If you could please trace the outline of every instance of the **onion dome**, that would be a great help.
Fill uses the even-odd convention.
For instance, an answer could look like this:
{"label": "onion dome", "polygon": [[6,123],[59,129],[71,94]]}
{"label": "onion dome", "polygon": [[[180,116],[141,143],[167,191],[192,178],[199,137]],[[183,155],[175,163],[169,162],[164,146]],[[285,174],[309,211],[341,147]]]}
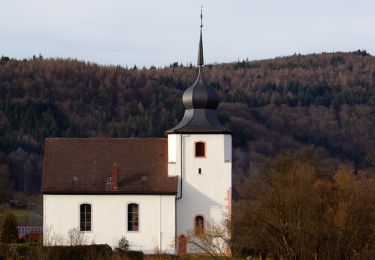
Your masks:
{"label": "onion dome", "polygon": [[206,85],[201,67],[200,67],[197,79],[196,80],[193,85],[186,89],[182,97],[183,103],[186,109],[217,109],[219,102],[219,98],[216,90],[211,87]]}
{"label": "onion dome", "polygon": [[217,133],[231,134],[231,131],[222,126],[217,117],[216,110],[219,104],[219,98],[216,90],[212,87],[207,85],[204,79],[203,73],[204,57],[203,59],[202,22],[202,12],[201,14],[200,37],[198,53],[198,63],[199,69],[197,77],[193,85],[187,88],[184,93],[182,99],[185,109],[184,116],[177,126],[167,131],[167,134],[178,133],[190,133],[219,134]]}

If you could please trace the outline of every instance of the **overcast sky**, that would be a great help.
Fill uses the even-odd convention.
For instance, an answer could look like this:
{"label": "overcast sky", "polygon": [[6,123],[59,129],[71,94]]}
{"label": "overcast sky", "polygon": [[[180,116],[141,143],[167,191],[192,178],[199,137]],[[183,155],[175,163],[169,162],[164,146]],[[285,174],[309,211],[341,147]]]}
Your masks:
{"label": "overcast sky", "polygon": [[98,63],[128,66],[164,66],[177,61],[184,64],[196,64],[199,32],[199,16],[201,3],[203,7],[204,22],[203,35],[206,63],[216,63],[236,61],[248,58],[250,60],[290,55],[296,53],[302,54],[341,51],[351,51],[363,48],[373,55],[375,54],[375,0],[211,0],[147,0],[0,0],[0,55],[18,58],[27,58],[41,54],[45,57],[69,57]]}

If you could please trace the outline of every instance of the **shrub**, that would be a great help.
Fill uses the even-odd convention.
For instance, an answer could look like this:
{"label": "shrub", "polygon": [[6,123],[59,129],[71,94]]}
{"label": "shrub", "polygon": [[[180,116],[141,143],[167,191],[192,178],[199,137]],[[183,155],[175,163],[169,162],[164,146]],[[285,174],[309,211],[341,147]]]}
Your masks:
{"label": "shrub", "polygon": [[58,260],[67,259],[96,259],[100,260],[104,259],[111,259],[112,255],[112,251],[111,247],[105,244],[97,245],[73,246],[62,246],[42,247],[41,244],[35,243],[26,243],[22,244],[0,244],[0,259],[54,259]]}
{"label": "shrub", "polygon": [[119,241],[118,245],[118,249],[122,251],[128,251],[129,249],[129,242],[126,238],[126,237],[123,236]]}
{"label": "shrub", "polygon": [[0,243],[0,258],[1,260],[3,259],[7,259],[8,246],[6,244]]}
{"label": "shrub", "polygon": [[68,232],[68,243],[72,246],[77,246],[86,244],[87,240],[83,232],[78,228],[73,228],[75,229],[70,229]]}
{"label": "shrub", "polygon": [[127,251],[126,254],[127,257],[134,260],[142,260],[144,256],[143,252],[139,251]]}
{"label": "shrub", "polygon": [[48,259],[111,259],[112,251],[111,247],[105,244],[99,244],[97,245],[89,245],[67,246],[57,246],[45,247],[45,257]]}
{"label": "shrub", "polygon": [[138,260],[142,260],[144,255],[143,252],[139,251],[133,251],[129,250],[129,242],[124,235],[119,241],[118,243],[118,247],[116,249],[117,254],[120,258],[121,259],[125,258],[126,259]]}
{"label": "shrub", "polygon": [[11,212],[8,212],[5,217],[3,222],[1,231],[0,236],[0,242],[5,243],[15,243],[18,241],[18,237],[17,222],[15,215]]}
{"label": "shrub", "polygon": [[0,259],[36,259],[37,257],[40,253],[38,250],[37,244],[35,243],[26,243],[24,244],[0,244]]}

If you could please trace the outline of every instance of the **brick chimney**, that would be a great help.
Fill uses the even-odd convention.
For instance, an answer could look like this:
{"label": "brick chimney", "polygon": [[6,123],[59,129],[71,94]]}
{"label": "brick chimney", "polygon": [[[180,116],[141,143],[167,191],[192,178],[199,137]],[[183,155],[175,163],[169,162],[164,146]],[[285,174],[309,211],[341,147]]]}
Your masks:
{"label": "brick chimney", "polygon": [[112,190],[117,190],[118,188],[118,166],[116,162],[112,165]]}

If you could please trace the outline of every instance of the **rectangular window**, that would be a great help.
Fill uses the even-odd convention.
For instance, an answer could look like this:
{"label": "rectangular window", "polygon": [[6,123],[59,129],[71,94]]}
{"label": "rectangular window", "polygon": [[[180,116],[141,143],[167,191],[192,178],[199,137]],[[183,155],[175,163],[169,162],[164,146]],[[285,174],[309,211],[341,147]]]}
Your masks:
{"label": "rectangular window", "polygon": [[89,204],[81,204],[80,207],[80,230],[83,231],[91,231],[91,205]]}
{"label": "rectangular window", "polygon": [[132,203],[130,204],[128,204],[128,231],[139,231],[139,209],[138,204]]}

